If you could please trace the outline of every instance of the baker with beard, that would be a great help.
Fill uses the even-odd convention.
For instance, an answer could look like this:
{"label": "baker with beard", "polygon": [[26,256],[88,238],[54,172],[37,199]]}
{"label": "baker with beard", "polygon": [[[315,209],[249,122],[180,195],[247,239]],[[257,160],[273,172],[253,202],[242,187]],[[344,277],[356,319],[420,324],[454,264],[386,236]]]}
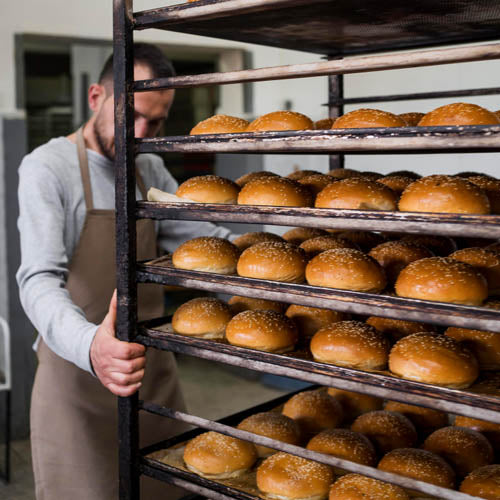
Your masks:
{"label": "baker with beard", "polygon": [[[178,409],[184,409],[178,382],[175,361],[172,354],[151,349],[146,353],[143,345],[119,341],[115,335],[116,297],[113,293],[115,286],[115,238],[114,203],[115,169],[113,78],[111,57],[105,64],[98,82],[88,88],[88,102],[93,116],[78,130],[69,136],[54,138],[25,157],[20,167],[19,199],[20,213],[18,224],[21,240],[22,261],[17,276],[23,308],[39,334],[35,347],[39,361],[33,389],[31,407],[31,438],[34,474],[37,500],[109,500],[118,498],[117,396],[130,396],[140,388],[140,398]],[[139,259],[154,258],[157,251],[170,252],[186,240],[202,235],[228,237],[230,231],[210,223],[140,220],[137,224],[137,253]],[[154,137],[167,117],[174,98],[174,89],[135,94],[135,137]],[[136,199],[145,199],[147,189],[152,186],[171,193],[176,193],[177,184],[159,156],[144,154],[136,158]],[[148,44],[134,44],[134,78],[138,80],[174,76],[174,69],[161,50]],[[164,439],[180,431],[174,421],[150,415],[141,415],[141,446]],[[163,287],[140,284],[138,313],[141,320],[161,316],[163,312]],[[175,492],[163,483],[143,477],[141,487],[142,499],[175,498]]]}

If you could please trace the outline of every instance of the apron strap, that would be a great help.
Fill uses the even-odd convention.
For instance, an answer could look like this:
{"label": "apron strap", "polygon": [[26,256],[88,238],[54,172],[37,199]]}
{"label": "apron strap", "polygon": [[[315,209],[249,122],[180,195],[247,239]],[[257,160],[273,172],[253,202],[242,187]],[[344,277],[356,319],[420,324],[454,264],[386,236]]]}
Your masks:
{"label": "apron strap", "polygon": [[83,135],[83,127],[80,127],[76,133],[76,137],[77,149],[79,165],[82,181],[83,189],[87,212],[93,209],[93,203],[91,186],[88,163],[88,158]]}

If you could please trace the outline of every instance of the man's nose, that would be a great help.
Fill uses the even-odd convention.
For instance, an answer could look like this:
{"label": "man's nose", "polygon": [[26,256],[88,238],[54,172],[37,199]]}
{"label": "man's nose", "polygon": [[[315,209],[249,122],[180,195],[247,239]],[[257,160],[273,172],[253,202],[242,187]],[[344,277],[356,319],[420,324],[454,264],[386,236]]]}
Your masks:
{"label": "man's nose", "polygon": [[135,120],[135,137],[139,138],[143,138],[147,136],[148,130],[148,120],[142,117],[140,117]]}

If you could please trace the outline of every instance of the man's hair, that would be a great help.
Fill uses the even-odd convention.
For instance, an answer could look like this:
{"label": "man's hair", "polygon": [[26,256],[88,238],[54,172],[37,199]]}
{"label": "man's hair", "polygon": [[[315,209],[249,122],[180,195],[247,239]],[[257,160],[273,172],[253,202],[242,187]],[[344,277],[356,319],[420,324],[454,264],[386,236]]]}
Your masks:
{"label": "man's hair", "polygon": [[[149,68],[152,74],[152,78],[162,78],[176,76],[176,73],[172,63],[166,56],[161,49],[153,45],[145,43],[135,43],[133,47],[134,59],[134,65],[143,65]],[[105,63],[99,77],[98,83],[102,85],[113,81],[113,55],[111,55]]]}

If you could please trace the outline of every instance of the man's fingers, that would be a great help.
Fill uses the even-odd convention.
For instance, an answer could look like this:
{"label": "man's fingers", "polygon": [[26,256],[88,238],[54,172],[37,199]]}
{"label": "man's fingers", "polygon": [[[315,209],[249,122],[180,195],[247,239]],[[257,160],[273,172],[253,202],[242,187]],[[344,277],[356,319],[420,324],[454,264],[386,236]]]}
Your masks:
{"label": "man's fingers", "polygon": [[135,372],[144,368],[146,364],[146,360],[145,356],[141,356],[131,360],[125,360],[113,358],[112,361],[112,365],[110,366],[110,370],[120,372],[126,374],[131,374]]}
{"label": "man's fingers", "polygon": [[107,331],[111,333],[115,336],[116,335],[115,328],[117,312],[117,290],[115,289],[112,297],[110,303],[107,315],[106,316],[103,321],[103,325],[105,325]]}
{"label": "man's fingers", "polygon": [[144,375],[144,368],[138,371],[131,374],[124,374],[120,372],[113,372],[109,373],[108,377],[109,377],[111,383],[122,386],[128,386],[136,384],[141,381]]}
{"label": "man's fingers", "polygon": [[110,383],[105,386],[114,394],[123,397],[127,397],[133,395],[140,388],[142,384],[140,383],[128,386],[122,386],[112,383]]}
{"label": "man's fingers", "polygon": [[129,360],[141,357],[145,355],[146,350],[145,346],[136,343],[132,343],[120,341],[116,340],[117,344],[113,346],[113,350],[112,357],[119,360]]}

